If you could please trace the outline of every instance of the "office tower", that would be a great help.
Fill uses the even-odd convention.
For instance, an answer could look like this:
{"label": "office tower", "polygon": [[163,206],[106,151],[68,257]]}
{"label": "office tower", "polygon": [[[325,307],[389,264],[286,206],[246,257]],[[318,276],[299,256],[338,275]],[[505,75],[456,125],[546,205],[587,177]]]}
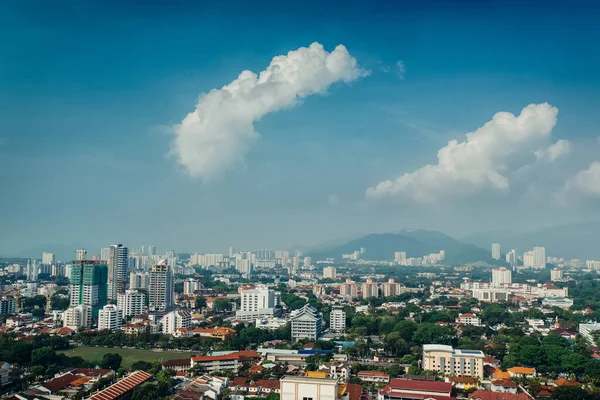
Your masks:
{"label": "office tower", "polygon": [[396,282],[394,278],[389,278],[388,282],[382,283],[381,288],[382,296],[385,297],[396,296],[400,294],[400,284]]}
{"label": "office tower", "polygon": [[164,315],[161,319],[161,323],[164,334],[168,334],[173,335],[177,329],[181,328],[186,329],[191,327],[191,315],[189,311],[185,310],[175,310],[177,311],[172,311]]}
{"label": "office tower", "polygon": [[501,256],[501,245],[497,243],[493,243],[495,244],[492,244],[492,258],[496,260],[500,260]]}
{"label": "office tower", "polygon": [[149,283],[149,272],[131,272],[129,276],[129,288],[132,289],[144,289],[144,290],[148,289]]}
{"label": "office tower", "polygon": [[151,256],[156,255],[156,247],[154,246],[148,246],[148,252],[149,254],[147,255]]}
{"label": "office tower", "polygon": [[39,263],[37,259],[30,259],[32,260],[28,260],[26,270],[27,280],[34,282],[37,281],[38,277],[39,269]]}
{"label": "office tower", "polygon": [[336,279],[337,276],[336,269],[335,267],[325,267],[323,270],[323,278],[325,279],[329,278],[330,279]]}
{"label": "office tower", "polygon": [[115,301],[117,298],[117,294],[122,293],[126,290],[127,269],[128,265],[128,249],[121,244],[119,244],[110,246],[110,253],[108,263],[108,298]]}
{"label": "office tower", "polygon": [[492,287],[499,287],[504,284],[512,284],[512,271],[506,268],[502,267],[500,268],[492,268]]}
{"label": "office tower", "polygon": [[113,304],[106,305],[99,311],[98,322],[98,330],[112,330],[114,331],[120,329],[122,322],[123,317],[123,313],[121,309],[117,306]]}
{"label": "office tower", "polygon": [[398,251],[399,252],[395,252],[394,257],[394,261],[399,264],[403,265],[405,263],[406,259],[406,252],[402,252]]}
{"label": "office tower", "polygon": [[333,309],[330,315],[330,331],[338,333],[344,333],[346,328],[346,313],[341,309],[337,308]]}
{"label": "office tower", "polygon": [[82,304],[75,307],[71,307],[64,311],[63,316],[63,326],[68,327],[76,331],[80,328],[91,328],[92,314],[92,306]]}
{"label": "office tower", "polygon": [[55,260],[55,254],[50,252],[43,252],[42,255],[42,264],[49,265],[53,264]]}
{"label": "office tower", "polygon": [[564,278],[564,274],[563,270],[556,268],[555,268],[551,270],[551,281],[562,281]]}
{"label": "office tower", "polygon": [[119,294],[117,297],[117,305],[122,311],[123,317],[135,316],[143,313],[145,302],[145,295],[139,291],[129,289],[123,294]]}
{"label": "office tower", "polygon": [[254,289],[243,290],[241,293],[241,304],[240,308],[236,313],[236,319],[253,322],[257,319],[278,316],[280,315],[281,311],[279,307],[280,300],[280,293],[277,292],[264,286],[259,286]]}
{"label": "office tower", "polygon": [[377,283],[374,283],[371,278],[367,278],[367,281],[361,285],[362,295],[363,299],[366,299],[370,297],[379,297],[379,291]]}
{"label": "office tower", "polygon": [[534,261],[534,266],[537,268],[545,268],[546,262],[546,251],[545,247],[534,247],[533,249]]}
{"label": "office tower", "polygon": [[105,261],[79,260],[74,260],[71,267],[70,284],[70,291],[71,297],[69,306],[74,307],[82,304],[91,306],[94,315],[98,314],[98,310],[106,304],[107,296],[107,283],[108,269]]}
{"label": "office tower", "polygon": [[193,295],[195,291],[199,290],[202,286],[199,280],[191,278],[189,278],[184,281],[183,287],[183,291],[184,295]]}
{"label": "office tower", "polygon": [[106,248],[102,248],[100,252],[100,260],[107,262],[110,258],[110,247]]}
{"label": "office tower", "polygon": [[517,256],[516,249],[515,249],[510,250],[506,255],[506,261],[510,266],[514,268],[517,264]]}
{"label": "office tower", "polygon": [[149,296],[149,306],[152,311],[170,311],[173,306],[173,285],[172,270],[165,260],[161,260],[157,264],[153,266],[149,274],[149,284],[148,288]]}
{"label": "office tower", "polygon": [[308,304],[307,304],[300,309],[293,311],[290,316],[291,326],[291,337],[293,341],[296,341],[304,338],[316,340],[322,335],[322,326],[323,322],[322,318],[322,314]]}

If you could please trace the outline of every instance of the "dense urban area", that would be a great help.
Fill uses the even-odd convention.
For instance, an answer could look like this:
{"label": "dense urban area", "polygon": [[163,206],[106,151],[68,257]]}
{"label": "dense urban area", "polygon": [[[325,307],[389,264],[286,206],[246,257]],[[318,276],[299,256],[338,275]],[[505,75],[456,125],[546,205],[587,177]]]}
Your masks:
{"label": "dense urban area", "polygon": [[520,254],[494,243],[488,260],[457,265],[446,262],[446,250],[411,258],[411,248],[400,248],[384,260],[368,259],[369,249],[363,247],[337,257],[314,256],[291,250],[239,251],[231,247],[228,254],[179,254],[172,250],[159,251],[152,245],[133,249],[119,243],[96,251],[77,250],[72,261],[59,261],[53,252],[44,252],[39,259],[2,259],[2,280],[0,354],[0,382],[6,399],[78,399],[111,400],[121,399],[238,400],[246,399],[359,400],[451,400],[600,399],[600,322],[600,261],[548,257],[543,246]]}

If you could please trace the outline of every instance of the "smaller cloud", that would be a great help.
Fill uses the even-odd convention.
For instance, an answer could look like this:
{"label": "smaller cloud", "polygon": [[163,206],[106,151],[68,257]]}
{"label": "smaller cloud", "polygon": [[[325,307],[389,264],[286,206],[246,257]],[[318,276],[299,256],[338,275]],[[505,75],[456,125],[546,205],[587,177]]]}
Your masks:
{"label": "smaller cloud", "polygon": [[333,206],[335,206],[339,205],[341,201],[340,201],[339,197],[333,194],[330,194],[327,199],[329,204]]}
{"label": "smaller cloud", "polygon": [[567,140],[562,140],[562,139],[548,147],[544,149],[540,149],[534,152],[537,160],[541,162],[549,163],[553,162],[559,158],[564,156],[570,153],[572,149],[572,144]]}
{"label": "smaller cloud", "polygon": [[396,72],[400,79],[404,79],[406,70],[405,65],[403,61],[399,60],[396,64]]}
{"label": "smaller cloud", "polygon": [[565,197],[574,194],[590,197],[600,197],[600,161],[593,161],[587,169],[580,171],[566,182],[563,195]]}

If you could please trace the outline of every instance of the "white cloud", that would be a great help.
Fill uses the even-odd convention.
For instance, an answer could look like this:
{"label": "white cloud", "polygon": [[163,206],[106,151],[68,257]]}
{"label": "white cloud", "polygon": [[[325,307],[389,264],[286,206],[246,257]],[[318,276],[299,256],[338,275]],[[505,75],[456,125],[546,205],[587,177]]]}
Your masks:
{"label": "white cloud", "polygon": [[397,73],[401,80],[405,78],[405,71],[406,73],[405,65],[403,61],[400,60],[396,62]]}
{"label": "white cloud", "polygon": [[600,161],[593,161],[587,169],[580,171],[566,182],[564,191],[561,195],[566,197],[571,194],[583,195],[593,197],[600,197]]}
{"label": "white cloud", "polygon": [[572,144],[567,140],[560,139],[555,143],[548,147],[544,149],[540,149],[534,152],[535,156],[538,161],[543,162],[549,163],[553,162],[557,159],[570,153],[572,149]]}
{"label": "white cloud", "polygon": [[171,146],[171,154],[175,155],[179,163],[185,167],[191,176],[207,180],[214,178],[244,159],[245,155],[260,136],[254,129],[253,123],[269,113],[297,104],[298,100],[310,95],[324,93],[331,84],[342,81],[348,83],[370,73],[358,67],[356,59],[352,57],[343,45],[339,45],[330,53],[325,50],[321,44],[315,42],[308,47],[303,47],[281,56],[274,57],[268,67],[258,75],[248,70],[243,71],[235,80],[220,89],[213,89],[209,93],[201,95],[194,111],[188,114],[181,123],[172,127],[175,137]]}
{"label": "white cloud", "polygon": [[506,112],[497,112],[491,120],[475,131],[466,134],[466,141],[452,140],[437,152],[438,163],[426,165],[413,172],[407,173],[394,180],[387,180],[367,189],[366,196],[371,199],[394,198],[407,198],[419,202],[429,203],[449,197],[464,197],[488,188],[500,191],[508,191],[509,183],[506,173],[510,171],[510,163],[513,158],[533,151],[541,141],[548,138],[557,121],[558,109],[545,102],[544,104],[531,104],[524,108],[519,116]]}

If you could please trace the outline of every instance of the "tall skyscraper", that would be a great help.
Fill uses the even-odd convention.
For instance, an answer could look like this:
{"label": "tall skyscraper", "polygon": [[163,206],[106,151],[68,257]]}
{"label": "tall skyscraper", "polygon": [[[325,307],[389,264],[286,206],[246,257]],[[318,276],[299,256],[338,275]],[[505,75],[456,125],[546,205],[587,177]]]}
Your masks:
{"label": "tall skyscraper", "polygon": [[55,259],[55,254],[50,252],[43,252],[42,255],[42,264],[46,265],[50,265],[54,263]]}
{"label": "tall skyscraper", "polygon": [[28,260],[27,264],[26,271],[27,280],[34,282],[37,281],[38,277],[39,269],[39,263],[37,259],[30,259],[32,260]]}
{"label": "tall skyscraper", "polygon": [[128,264],[128,249],[121,244],[119,244],[110,246],[110,253],[108,261],[108,298],[112,300],[116,300],[119,293],[124,293],[127,287],[128,273],[127,274]]}
{"label": "tall skyscraper", "polygon": [[501,245],[497,243],[493,243],[495,244],[492,244],[492,258],[496,260],[500,260],[501,256]]}
{"label": "tall skyscraper", "polygon": [[546,251],[545,247],[534,247],[533,249],[534,261],[534,266],[537,268],[544,268],[546,264]]}
{"label": "tall skyscraper", "polygon": [[149,306],[152,311],[170,311],[173,306],[173,285],[172,270],[164,259],[155,264],[150,271],[148,293],[149,291]]}
{"label": "tall skyscraper", "polygon": [[69,306],[74,307],[80,305],[89,305],[92,309],[94,316],[98,313],[99,309],[106,305],[107,299],[107,286],[108,268],[105,261],[79,260],[74,260],[71,267],[70,284],[70,291],[71,297]]}
{"label": "tall skyscraper", "polygon": [[512,249],[511,251],[506,254],[506,261],[510,266],[514,268],[517,264],[517,254],[516,249]]}
{"label": "tall skyscraper", "polygon": [[108,248],[102,248],[100,252],[100,260],[107,262],[110,258],[110,247],[106,247]]}

